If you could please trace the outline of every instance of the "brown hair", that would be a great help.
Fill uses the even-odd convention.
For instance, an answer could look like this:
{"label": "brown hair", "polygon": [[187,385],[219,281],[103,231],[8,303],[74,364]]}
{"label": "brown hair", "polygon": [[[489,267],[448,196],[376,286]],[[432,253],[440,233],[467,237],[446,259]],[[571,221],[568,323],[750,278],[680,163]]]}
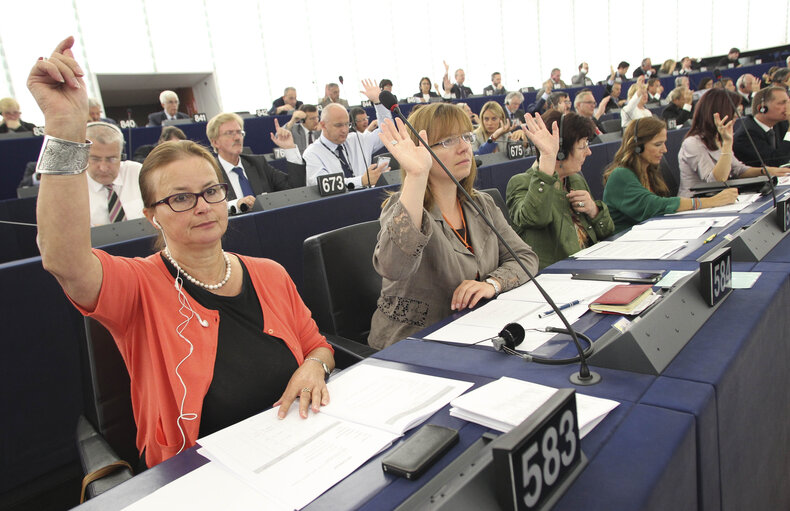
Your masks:
{"label": "brown hair", "polygon": [[720,139],[714,120],[714,113],[718,113],[722,120],[727,115],[728,121],[735,119],[735,105],[739,104],[740,96],[735,93],[722,88],[717,88],[708,91],[701,97],[694,108],[694,112],[691,127],[684,138],[699,136],[707,148],[713,152],[718,148],[717,143]]}
{"label": "brown hair", "polygon": [[480,122],[479,126],[474,132],[476,136],[484,141],[488,139],[494,132],[487,132],[483,122],[482,121],[483,115],[489,110],[503,122],[504,122],[506,118],[504,110],[498,102],[494,101],[487,101],[482,107],[479,114]]}
{"label": "brown hair", "polygon": [[[215,172],[220,183],[225,182],[217,161],[206,148],[190,140],[164,142],[156,146],[144,161],[139,174],[139,187],[145,209],[152,208],[154,203],[161,198],[156,197],[150,175],[158,169],[177,161],[193,157],[201,158],[207,161]],[[164,248],[164,241],[160,230],[154,248],[159,251]]]}
{"label": "brown hair", "polygon": [[174,137],[180,140],[185,140],[188,138],[182,130],[175,126],[163,126],[157,145],[170,140],[173,136]]}
{"label": "brown hair", "polygon": [[614,157],[613,161],[606,169],[603,176],[603,183],[605,184],[613,170],[620,167],[629,169],[636,175],[642,185],[657,195],[664,196],[669,196],[670,192],[663,178],[658,165],[645,163],[641,156],[635,152],[636,147],[648,143],[666,129],[666,124],[662,119],[653,117],[632,120],[625,129],[621,145]]}
{"label": "brown hair", "polygon": [[[427,134],[427,143],[432,145],[448,137],[474,131],[469,117],[462,109],[451,103],[433,103],[411,111],[408,120],[417,131],[425,130]],[[477,168],[474,158],[472,158],[470,174],[459,182],[473,198],[476,194],[473,188],[477,173]],[[430,210],[433,205],[433,199],[429,180],[426,188],[423,205],[426,210]],[[409,135],[414,143],[418,143],[416,136],[409,131]],[[465,197],[458,191],[459,200],[464,201]],[[401,177],[405,179],[405,170],[401,168]]]}

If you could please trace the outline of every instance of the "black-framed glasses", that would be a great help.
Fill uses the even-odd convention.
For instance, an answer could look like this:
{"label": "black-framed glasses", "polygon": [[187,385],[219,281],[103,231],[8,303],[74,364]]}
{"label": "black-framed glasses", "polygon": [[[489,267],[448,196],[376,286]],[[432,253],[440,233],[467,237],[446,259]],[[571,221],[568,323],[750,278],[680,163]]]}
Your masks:
{"label": "black-framed glasses", "polygon": [[462,138],[466,143],[472,144],[476,141],[476,136],[473,132],[469,132],[458,136],[450,137],[441,141],[431,145],[431,147],[435,147],[440,145],[446,148],[450,148],[458,144]]}
{"label": "black-framed glasses", "polygon": [[163,204],[167,204],[174,212],[184,212],[193,209],[197,204],[198,198],[202,197],[207,203],[211,204],[224,201],[227,197],[228,184],[224,183],[220,183],[211,186],[199,193],[182,192],[168,196],[161,200],[154,203],[153,207]]}

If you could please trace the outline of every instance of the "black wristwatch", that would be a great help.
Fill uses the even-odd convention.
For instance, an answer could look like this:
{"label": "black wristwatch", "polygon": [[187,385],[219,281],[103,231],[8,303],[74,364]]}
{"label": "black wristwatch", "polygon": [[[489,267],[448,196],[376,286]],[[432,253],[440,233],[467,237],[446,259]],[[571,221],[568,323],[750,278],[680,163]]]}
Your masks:
{"label": "black wristwatch", "polygon": [[495,139],[494,141],[493,136],[490,136],[486,142],[490,144],[495,142]]}

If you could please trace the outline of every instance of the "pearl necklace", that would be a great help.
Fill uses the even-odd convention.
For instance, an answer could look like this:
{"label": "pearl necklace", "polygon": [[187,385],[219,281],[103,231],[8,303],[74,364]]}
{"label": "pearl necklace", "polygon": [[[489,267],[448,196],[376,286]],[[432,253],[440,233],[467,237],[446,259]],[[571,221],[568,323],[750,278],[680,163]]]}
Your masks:
{"label": "pearl necklace", "polygon": [[188,280],[194,284],[208,290],[215,290],[220,288],[226,284],[229,280],[231,275],[231,264],[228,254],[222,251],[226,267],[225,277],[222,281],[216,284],[207,284],[200,281],[191,276],[177,263],[171,255],[169,249],[165,249],[164,253],[172,265]]}

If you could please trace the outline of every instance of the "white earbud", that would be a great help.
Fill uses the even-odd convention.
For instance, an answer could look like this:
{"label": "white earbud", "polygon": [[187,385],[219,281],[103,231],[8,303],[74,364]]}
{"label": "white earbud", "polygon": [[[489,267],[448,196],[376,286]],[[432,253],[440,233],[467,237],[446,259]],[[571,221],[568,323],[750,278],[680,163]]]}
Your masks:
{"label": "white earbud", "polygon": [[154,215],[152,218],[152,222],[157,229],[161,230],[162,228]]}

